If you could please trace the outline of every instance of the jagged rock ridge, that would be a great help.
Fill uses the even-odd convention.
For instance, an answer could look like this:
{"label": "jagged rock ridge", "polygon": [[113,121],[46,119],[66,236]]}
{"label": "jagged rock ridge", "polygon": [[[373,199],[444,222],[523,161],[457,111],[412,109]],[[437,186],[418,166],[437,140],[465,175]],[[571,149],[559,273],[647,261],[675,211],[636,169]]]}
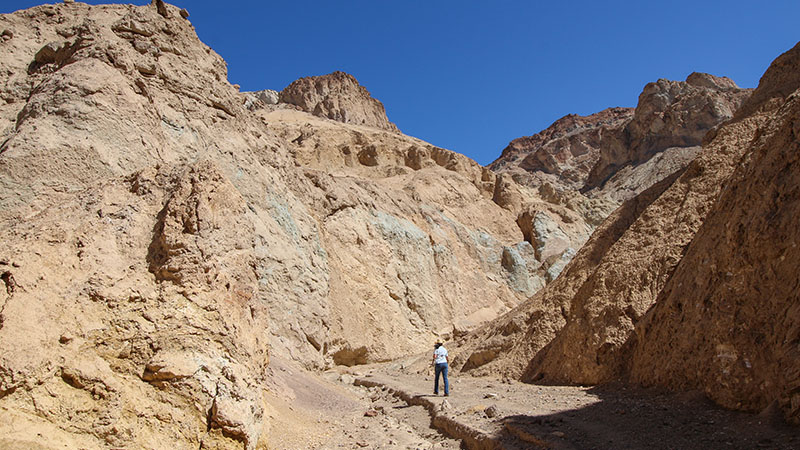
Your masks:
{"label": "jagged rock ridge", "polygon": [[[571,115],[565,116],[538,134],[513,140],[489,167],[503,178],[509,177],[527,189],[526,199],[540,198],[550,204],[557,204],[570,211],[572,217],[565,221],[549,207],[523,205],[517,208],[520,225],[528,241],[535,247],[548,247],[560,250],[553,274],[557,275],[585,242],[591,232],[620,204],[683,169],[699,152],[701,140],[708,131],[733,116],[733,112],[749,95],[751,90],[738,88],[731,79],[693,72],[684,83],[662,79],[645,86],[636,108],[611,108],[586,117]],[[531,233],[537,229],[550,229],[547,233]]]}
{"label": "jagged rock ridge", "polygon": [[732,80],[703,73],[691,73],[684,82],[661,79],[644,87],[636,108],[610,108],[589,116],[568,115],[558,120],[545,130],[535,135],[514,140],[489,167],[499,174],[511,174],[519,183],[536,187],[548,182],[559,190],[579,190],[593,197],[604,196],[620,201],[630,198],[673,172],[666,173],[659,178],[639,179],[637,185],[618,193],[618,188],[602,189],[614,175],[624,168],[641,166],[656,155],[666,151],[674,153],[683,148],[682,153],[690,153],[683,166],[695,155],[704,135],[720,123],[731,118],[736,110],[749,95],[752,90],[738,88]]}
{"label": "jagged rock ridge", "polygon": [[600,148],[606,144],[610,130],[619,129],[632,119],[634,108],[610,108],[585,117],[573,114],[563,117],[541,132],[534,135],[515,139],[503,150],[499,158],[488,166],[497,173],[510,173],[516,181],[528,185],[537,185],[548,182],[578,190],[583,187],[589,173],[598,161]]}
{"label": "jagged rock ridge", "polygon": [[383,104],[371,96],[367,89],[360,85],[352,75],[343,72],[337,71],[327,75],[301,78],[295,81],[281,91],[279,95],[279,102],[295,105],[309,113],[341,122],[369,126],[391,131],[398,131],[396,126],[387,119]]}

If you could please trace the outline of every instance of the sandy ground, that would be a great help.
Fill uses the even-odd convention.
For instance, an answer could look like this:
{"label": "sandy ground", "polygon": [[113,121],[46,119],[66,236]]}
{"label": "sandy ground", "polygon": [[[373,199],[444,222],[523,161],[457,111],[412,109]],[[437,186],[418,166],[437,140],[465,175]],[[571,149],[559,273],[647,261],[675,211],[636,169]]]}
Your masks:
{"label": "sandy ground", "polygon": [[322,374],[309,373],[278,357],[273,357],[270,363],[272,383],[267,393],[268,413],[271,426],[267,443],[270,449],[395,449],[458,449],[462,443],[441,434],[430,426],[431,420],[427,412],[420,406],[411,407],[382,389],[357,387],[353,385],[355,378],[347,373],[348,369],[333,370]]}
{"label": "sandy ground", "polygon": [[393,448],[408,449],[445,449],[468,448],[545,448],[568,449],[630,448],[673,449],[679,448],[800,449],[800,429],[786,425],[771,408],[759,415],[728,411],[714,405],[699,393],[678,394],[621,385],[590,387],[529,385],[513,381],[451,375],[451,396],[433,396],[432,374],[409,374],[397,369],[397,364],[354,368],[341,368],[318,375],[306,372],[277,359],[271,363],[275,382],[274,391],[268,395],[272,428],[268,445],[275,449]]}

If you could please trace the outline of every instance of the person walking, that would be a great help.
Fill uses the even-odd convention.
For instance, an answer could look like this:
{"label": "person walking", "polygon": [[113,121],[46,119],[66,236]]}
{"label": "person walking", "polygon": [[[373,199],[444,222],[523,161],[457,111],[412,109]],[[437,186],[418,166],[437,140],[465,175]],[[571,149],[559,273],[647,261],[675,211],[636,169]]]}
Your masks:
{"label": "person walking", "polygon": [[438,395],[439,387],[439,380],[440,374],[442,375],[444,384],[444,395],[449,397],[448,368],[449,359],[448,356],[448,352],[441,342],[437,342],[435,345],[435,349],[433,355],[433,362],[435,373],[434,395]]}

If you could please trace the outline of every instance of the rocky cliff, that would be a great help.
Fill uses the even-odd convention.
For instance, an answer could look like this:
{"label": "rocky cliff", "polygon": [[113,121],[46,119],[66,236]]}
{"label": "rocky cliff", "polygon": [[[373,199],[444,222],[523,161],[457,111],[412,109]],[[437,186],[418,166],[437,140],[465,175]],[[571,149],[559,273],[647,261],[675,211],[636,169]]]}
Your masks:
{"label": "rocky cliff", "polygon": [[[631,360],[631,375],[634,380],[648,384],[666,385],[674,389],[702,389],[714,400],[729,408],[760,411],[774,403],[791,422],[800,423],[800,301],[798,237],[800,185],[798,127],[800,120],[800,105],[798,101],[800,50],[799,44],[777,59],[764,75],[753,97],[736,116],[743,122],[762,115],[767,117],[746,149],[746,153],[727,182],[671,278],[659,295],[656,304],[637,325]],[[724,139],[718,135],[713,142]]]}
{"label": "rocky cliff", "polygon": [[[158,0],[147,6],[65,4],[47,5],[0,16],[0,410],[0,447],[47,448],[264,448],[269,421],[270,354],[314,370],[389,360],[428,349],[432,340],[469,334],[454,362],[476,372],[499,372],[545,382],[597,382],[627,375],[642,383],[705,389],[718,401],[737,408],[757,409],[774,400],[791,417],[796,417],[796,297],[787,278],[794,270],[795,130],[796,50],[779,58],[735,118],[707,135],[705,147],[689,166],[666,164],[664,145],[696,145],[689,105],[703,118],[745,95],[723,79],[694,74],[684,84],[656,83],[642,104],[665,100],[647,114],[616,108],[590,118],[569,117],[506,155],[524,161],[526,145],[544,150],[525,164],[542,183],[516,183],[516,167],[498,175],[463,156],[396,132],[379,103],[351,76],[339,73],[300,80],[280,92],[241,93],[227,81],[225,62],[198,39],[185,13]],[[605,135],[644,135],[635,151],[606,154]],[[580,180],[589,180],[601,161],[616,174],[590,191],[578,192]],[[628,170],[660,174],[658,183],[621,176]],[[609,186],[630,186],[630,194],[607,196]],[[710,333],[676,338],[674,333],[702,329]],[[675,369],[686,353],[692,373]],[[762,241],[785,243],[761,254]],[[725,330],[738,330],[743,337],[723,339]]]}
{"label": "rocky cliff", "polygon": [[[661,79],[645,86],[639,97],[636,108],[611,108],[588,116],[568,115],[558,120],[545,130],[532,136],[519,138],[510,143],[489,167],[498,174],[509,174],[521,184],[537,187],[545,183],[551,184],[558,190],[579,190],[593,197],[603,196],[620,202],[630,198],[686,165],[696,155],[704,135],[711,129],[732,117],[734,112],[750,94],[751,89],[739,89],[731,79],[700,73],[691,73],[684,82]],[[662,170],[659,166],[671,166]]]}
{"label": "rocky cliff", "polygon": [[634,113],[634,108],[611,108],[588,116],[571,114],[559,119],[546,129],[534,135],[515,139],[503,150],[499,158],[488,166],[497,173],[509,174],[521,184],[536,186],[548,181],[562,189],[580,190],[584,186],[590,172],[597,163],[602,148],[610,146],[625,125],[631,121]]}
{"label": "rocky cliff", "polygon": [[[684,82],[661,79],[644,87],[632,118],[621,131],[620,145],[604,145],[599,155],[599,159],[589,174],[581,190],[586,191],[602,187],[622,169],[628,167],[635,168],[651,160],[657,155],[661,155],[662,165],[673,159],[683,161],[682,168],[696,154],[706,133],[721,123],[729,119],[750,94],[751,89],[741,89],[730,79],[702,73],[691,73]],[[618,198],[625,200],[658,180],[640,179],[641,185],[629,190]],[[615,195],[610,193],[607,185],[606,195]],[[625,173],[625,178],[632,178]]]}
{"label": "rocky cliff", "polygon": [[539,229],[543,229],[542,220],[548,220],[551,231],[546,233],[526,233],[526,238],[537,248],[537,240],[552,248],[562,248],[556,267],[563,267],[586,241],[590,233],[620,204],[683,169],[698,153],[703,135],[732,116],[734,112],[749,95],[751,90],[738,88],[731,79],[693,72],[684,83],[662,79],[645,86],[636,108],[610,108],[589,116],[567,115],[537,135],[515,139],[503,151],[500,157],[489,166],[494,172],[534,191],[525,195],[528,200],[540,198],[550,204],[558,204],[571,213],[572,218],[569,226],[545,208],[524,205],[520,208],[519,221],[523,230],[535,230],[538,216]]}
{"label": "rocky cliff", "polygon": [[320,77],[322,98],[313,79],[299,82],[280,95],[286,102],[294,94],[318,106],[273,104],[276,96],[241,93],[227,82],[225,62],[198,39],[189,21],[174,7],[157,1],[147,6],[68,3],[43,6],[0,16],[0,131],[0,228],[4,237],[0,252],[0,407],[6,418],[0,425],[0,446],[91,448],[131,445],[150,448],[259,447],[270,430],[262,393],[270,351],[313,369],[380,361],[427,349],[432,340],[470,329],[509,310],[546,283],[542,255],[525,238],[512,208],[522,196],[513,183],[499,183],[495,175],[464,156],[397,133],[375,100],[348,75]]}
{"label": "rocky cliff", "polygon": [[502,372],[535,382],[593,384],[622,378],[679,389],[702,389],[715,401],[732,408],[757,411],[775,402],[789,421],[798,422],[796,345],[798,324],[794,247],[797,226],[796,137],[793,127],[799,116],[796,102],[798,51],[798,46],[775,60],[752,96],[735,116],[708,135],[698,156],[684,169],[627,202],[599,227],[558,280],[526,303],[465,339],[460,360],[464,368],[477,372]]}

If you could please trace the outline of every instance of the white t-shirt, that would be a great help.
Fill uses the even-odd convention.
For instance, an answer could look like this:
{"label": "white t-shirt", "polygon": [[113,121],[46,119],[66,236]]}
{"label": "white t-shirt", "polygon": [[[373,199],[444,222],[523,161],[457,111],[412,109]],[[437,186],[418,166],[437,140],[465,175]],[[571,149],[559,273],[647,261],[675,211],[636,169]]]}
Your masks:
{"label": "white t-shirt", "polygon": [[441,346],[436,349],[435,348],[434,354],[435,362],[436,364],[447,363],[447,357],[448,353],[444,346]]}

